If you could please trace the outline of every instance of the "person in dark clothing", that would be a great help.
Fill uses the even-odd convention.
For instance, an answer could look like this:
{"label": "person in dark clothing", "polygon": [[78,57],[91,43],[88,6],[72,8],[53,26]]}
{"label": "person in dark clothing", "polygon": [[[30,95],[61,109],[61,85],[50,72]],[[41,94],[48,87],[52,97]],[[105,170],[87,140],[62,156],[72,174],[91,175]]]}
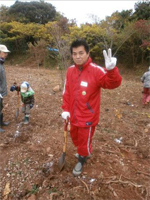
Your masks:
{"label": "person in dark clothing", "polygon": [[5,60],[9,52],[10,52],[5,45],[0,44],[0,132],[4,132],[4,129],[3,131],[2,126],[6,126],[9,125],[9,122],[4,122],[3,119],[3,112],[2,114],[3,106],[3,97],[7,96],[7,88],[6,77],[4,65]]}
{"label": "person in dark clothing", "polygon": [[23,104],[22,105],[22,111],[24,114],[24,124],[28,124],[29,122],[30,113],[30,109],[32,109],[34,105],[34,92],[32,88],[30,86],[28,82],[24,81],[25,82],[22,82],[20,86],[16,86],[16,85],[15,83],[12,87],[11,85],[10,91],[13,91],[11,92],[15,91],[15,90],[20,92],[21,96],[21,100]]}

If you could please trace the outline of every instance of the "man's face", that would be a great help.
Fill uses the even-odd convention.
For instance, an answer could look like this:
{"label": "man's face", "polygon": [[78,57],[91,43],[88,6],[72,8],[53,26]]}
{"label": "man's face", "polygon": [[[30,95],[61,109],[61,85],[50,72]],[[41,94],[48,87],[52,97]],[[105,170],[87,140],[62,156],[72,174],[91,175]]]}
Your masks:
{"label": "man's face", "polygon": [[5,58],[7,57],[8,53],[4,52],[0,52],[0,58],[6,59]]}
{"label": "man's face", "polygon": [[76,48],[73,48],[72,51],[72,56],[74,63],[80,66],[83,66],[81,65],[85,64],[89,57],[89,53],[86,52],[84,46],[80,46]]}

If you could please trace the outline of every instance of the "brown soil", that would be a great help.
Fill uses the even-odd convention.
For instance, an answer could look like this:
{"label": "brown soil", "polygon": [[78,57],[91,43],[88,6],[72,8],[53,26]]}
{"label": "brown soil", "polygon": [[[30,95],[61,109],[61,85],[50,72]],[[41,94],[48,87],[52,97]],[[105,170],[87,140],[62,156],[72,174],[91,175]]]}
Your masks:
{"label": "brown soil", "polygon": [[[102,90],[101,115],[100,120],[93,138],[93,151],[92,156],[84,167],[83,173],[79,178],[72,176],[72,171],[77,161],[74,155],[77,151],[73,146],[71,139],[68,132],[66,163],[64,168],[60,173],[58,167],[58,160],[62,154],[64,127],[61,115],[62,91],[54,93],[52,89],[56,85],[61,84],[61,76],[59,70],[53,70],[30,68],[15,66],[6,66],[6,70],[8,89],[8,95],[4,99],[4,119],[11,122],[8,127],[4,127],[6,133],[0,133],[0,199],[19,200],[56,200],[85,200],[150,200],[150,142],[149,138],[150,132],[150,107],[142,108],[141,100],[142,96],[142,85],[139,78],[134,75],[130,75],[130,79],[122,72],[123,80],[121,87],[114,90]],[[28,81],[35,92],[35,104],[31,112],[30,123],[25,126],[22,122],[23,115],[20,110],[19,116],[16,122],[15,115],[17,103],[17,96],[16,92],[10,92],[9,88],[15,80],[19,84],[24,80]]]}

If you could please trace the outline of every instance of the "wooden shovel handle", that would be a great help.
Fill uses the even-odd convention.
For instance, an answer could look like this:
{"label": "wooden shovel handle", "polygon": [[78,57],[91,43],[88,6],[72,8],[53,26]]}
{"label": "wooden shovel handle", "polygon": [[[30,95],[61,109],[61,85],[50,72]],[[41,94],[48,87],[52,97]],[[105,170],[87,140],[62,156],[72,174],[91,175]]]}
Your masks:
{"label": "wooden shovel handle", "polygon": [[68,117],[66,121],[65,119],[64,128],[64,141],[63,152],[65,153],[66,152],[67,140],[67,127],[69,122],[69,118]]}
{"label": "wooden shovel handle", "polygon": [[18,109],[20,105],[20,101],[19,92],[17,89],[17,107]]}
{"label": "wooden shovel handle", "polygon": [[64,140],[63,153],[66,153],[67,141],[67,131],[64,131]]}
{"label": "wooden shovel handle", "polygon": [[67,120],[64,121],[64,131],[67,131],[67,127],[70,119],[71,118],[67,117]]}

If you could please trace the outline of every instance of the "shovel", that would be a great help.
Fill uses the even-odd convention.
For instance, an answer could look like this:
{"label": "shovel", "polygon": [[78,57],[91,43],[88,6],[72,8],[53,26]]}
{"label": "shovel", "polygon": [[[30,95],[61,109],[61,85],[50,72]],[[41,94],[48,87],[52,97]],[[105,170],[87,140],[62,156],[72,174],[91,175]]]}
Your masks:
{"label": "shovel", "polygon": [[19,90],[17,90],[17,109],[15,115],[15,117],[16,121],[19,115],[19,111],[20,103]]}
{"label": "shovel", "polygon": [[67,139],[67,128],[69,120],[67,120],[69,119],[65,120],[64,131],[64,139],[63,152],[60,158],[59,159],[58,166],[60,170],[60,172],[63,168],[65,164],[65,157],[66,153]]}

